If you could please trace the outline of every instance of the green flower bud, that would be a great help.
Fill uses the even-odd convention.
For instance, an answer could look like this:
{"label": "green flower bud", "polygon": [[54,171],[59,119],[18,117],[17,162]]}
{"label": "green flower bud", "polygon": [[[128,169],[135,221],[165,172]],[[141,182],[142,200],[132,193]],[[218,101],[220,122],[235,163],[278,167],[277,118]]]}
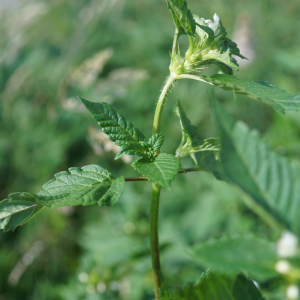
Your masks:
{"label": "green flower bud", "polygon": [[[193,74],[197,73],[202,69],[212,64],[217,65],[223,73],[232,74],[234,69],[238,70],[239,67],[236,61],[231,55],[235,55],[244,58],[241,54],[236,44],[227,37],[227,33],[221,22],[219,15],[214,14],[213,21],[200,18],[196,15],[193,15],[196,25],[196,36],[189,38],[190,42],[190,46],[185,55],[184,59],[180,60],[177,54],[172,56],[171,71],[172,71],[178,74]],[[181,61],[181,65],[177,64]]]}

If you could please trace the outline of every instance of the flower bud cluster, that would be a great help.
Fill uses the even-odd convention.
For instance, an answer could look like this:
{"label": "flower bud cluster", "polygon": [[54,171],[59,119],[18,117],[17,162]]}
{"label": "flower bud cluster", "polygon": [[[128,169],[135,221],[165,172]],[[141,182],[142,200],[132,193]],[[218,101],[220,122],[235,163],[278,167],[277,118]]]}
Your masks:
{"label": "flower bud cluster", "polygon": [[231,55],[235,55],[244,58],[241,54],[236,44],[227,37],[227,33],[221,22],[219,16],[215,13],[213,22],[210,20],[206,20],[195,15],[193,17],[196,24],[196,33],[194,37],[189,36],[190,46],[183,59],[180,55],[180,53],[172,53],[172,60],[170,68],[171,72],[175,72],[177,74],[195,74],[206,66],[213,64],[217,65],[223,73],[232,74],[232,69],[240,69],[236,61]]}

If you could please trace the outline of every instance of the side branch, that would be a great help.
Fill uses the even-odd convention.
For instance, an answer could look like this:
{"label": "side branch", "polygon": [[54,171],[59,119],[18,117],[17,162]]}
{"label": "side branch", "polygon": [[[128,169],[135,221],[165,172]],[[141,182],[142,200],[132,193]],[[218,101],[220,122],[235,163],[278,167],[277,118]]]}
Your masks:
{"label": "side branch", "polygon": [[145,177],[129,177],[125,178],[125,181],[149,181],[149,179]]}

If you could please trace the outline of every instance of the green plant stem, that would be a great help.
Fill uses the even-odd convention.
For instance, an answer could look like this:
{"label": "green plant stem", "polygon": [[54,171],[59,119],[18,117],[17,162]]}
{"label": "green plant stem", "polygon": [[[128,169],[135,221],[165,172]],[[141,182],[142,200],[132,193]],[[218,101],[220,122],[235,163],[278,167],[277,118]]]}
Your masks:
{"label": "green plant stem", "polygon": [[159,245],[158,230],[159,209],[159,205],[161,186],[160,186],[152,182],[152,192],[150,208],[150,245],[152,264],[154,284],[155,298],[156,300],[160,299],[160,294],[161,280],[160,276],[161,272],[160,259]]}
{"label": "green plant stem", "polygon": [[[159,247],[158,228],[159,210],[159,203],[161,187],[153,182],[152,187],[152,192],[150,208],[150,244],[152,264],[154,284],[155,296],[156,300],[160,300],[161,274],[160,260]],[[165,84],[159,97],[155,112],[153,126],[153,135],[160,132],[160,128],[162,112],[167,96],[176,80],[176,74],[172,73],[167,79]],[[158,150],[155,154],[159,154]]]}
{"label": "green plant stem", "polygon": [[169,93],[172,88],[173,85],[177,78],[177,75],[173,73],[171,73],[169,77],[168,77],[161,93],[158,100],[154,117],[153,128],[153,135],[157,133],[160,133],[160,129],[161,119],[163,107],[166,101],[168,93]]}

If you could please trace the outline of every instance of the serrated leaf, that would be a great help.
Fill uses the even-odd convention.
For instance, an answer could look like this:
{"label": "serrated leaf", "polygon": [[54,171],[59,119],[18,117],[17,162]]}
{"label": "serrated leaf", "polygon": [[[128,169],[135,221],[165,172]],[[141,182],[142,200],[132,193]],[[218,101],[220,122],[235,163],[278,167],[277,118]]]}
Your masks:
{"label": "serrated leaf", "polygon": [[113,178],[111,173],[105,169],[97,165],[88,165],[81,168],[76,167],[72,167],[68,169],[70,171],[63,171],[58,173],[54,175],[55,178],[49,181],[43,185],[43,190],[38,193],[38,195],[43,196],[58,196],[58,198],[62,196],[78,190],[80,190],[86,187],[89,187],[95,184],[100,183],[107,181],[110,182]]}
{"label": "serrated leaf", "polygon": [[274,245],[268,241],[250,235],[248,236],[227,236],[217,239],[213,239],[195,246],[193,249],[193,256],[196,262],[198,262],[202,267],[211,268],[217,272],[226,275],[235,275],[242,273],[258,281],[264,281],[276,276],[277,274],[274,267],[277,261],[277,257]]}
{"label": "serrated leaf", "polygon": [[210,76],[199,76],[203,79],[209,83],[228,91],[232,91],[235,93],[245,95],[251,98],[259,100],[268,105],[269,105],[279,112],[283,114],[290,111],[297,111],[300,107],[300,95],[296,95],[294,96],[286,91],[268,83],[263,81],[261,82],[248,81],[240,79],[235,76],[231,75],[219,74],[214,74]]}
{"label": "serrated leaf", "polygon": [[90,165],[82,168],[71,168],[66,172],[61,172],[55,175],[55,179],[52,179],[43,186],[43,190],[36,195],[25,193],[14,193],[9,195],[9,199],[0,202],[0,229],[4,229],[4,231],[15,229],[17,226],[22,225],[41,210],[44,206],[57,207],[68,205],[89,205],[98,203],[101,206],[105,205],[109,206],[114,204],[122,194],[124,190],[125,182],[124,177],[113,178],[111,174],[106,170],[96,165]]}
{"label": "serrated leaf", "polygon": [[14,230],[18,226],[22,225],[28,221],[29,219],[44,207],[36,202],[36,198],[32,195],[27,193],[15,193],[10,195],[9,194],[9,199],[4,200],[0,202],[0,229],[3,229],[5,233],[10,230]]}
{"label": "serrated leaf", "polygon": [[194,35],[196,28],[196,24],[194,20],[193,16],[191,12],[188,8],[187,2],[184,0],[167,0],[168,7],[172,14],[173,18],[174,21],[179,33],[179,35],[186,34],[191,36],[195,36]]}
{"label": "serrated leaf", "polygon": [[[231,56],[232,54],[230,49],[227,49],[227,51],[223,53],[217,52],[213,50],[207,52],[202,58],[204,60],[213,60],[212,63],[214,63],[218,65],[224,72],[224,68],[217,62],[220,62],[233,69],[239,70],[240,68],[236,62]],[[227,68],[225,68],[225,72],[228,73],[226,72],[233,73]]]}
{"label": "serrated leaf", "polygon": [[123,116],[112,106],[104,102],[100,103],[96,102],[91,102],[83,98],[79,97],[84,106],[89,110],[93,117],[99,124],[102,128],[103,132],[107,134],[110,140],[114,142],[116,145],[121,146],[121,154],[116,155],[119,159],[125,153],[133,155],[141,155],[148,150],[144,145],[146,139],[143,133],[130,122]]}
{"label": "serrated leaf", "polygon": [[133,162],[132,165],[136,170],[153,182],[160,185],[164,187],[170,188],[170,184],[174,179],[178,172],[180,168],[180,162],[177,158],[170,154],[163,153],[158,155],[153,159],[146,158],[142,158]]}
{"label": "serrated leaf", "polygon": [[[210,138],[203,141],[197,138],[196,131],[197,127],[191,124],[191,123],[179,102],[178,101],[174,111],[179,118],[182,131],[182,139],[180,144],[176,151],[176,157],[182,158],[190,154],[195,161],[195,157],[191,154],[198,152],[204,151],[208,152],[212,152],[217,160],[219,158],[220,146],[220,142],[218,138]],[[194,162],[197,164],[197,161]]]}
{"label": "serrated leaf", "polygon": [[227,278],[218,274],[214,272],[209,271],[205,273],[195,285],[190,285],[185,288],[183,297],[175,297],[176,300],[240,300],[262,300],[264,299],[257,288],[252,281],[247,279],[241,275],[234,278]]}
{"label": "serrated leaf", "polygon": [[264,219],[271,218],[281,223],[283,227],[288,227],[296,233],[300,235],[300,167],[298,162],[289,160],[270,149],[266,143],[261,140],[257,131],[251,130],[242,122],[235,122],[231,117],[214,98],[211,98],[211,108],[213,120],[220,134],[222,147],[221,156],[222,164],[228,180],[236,185],[251,197],[254,210],[256,205],[262,211],[261,215]]}
{"label": "serrated leaf", "polygon": [[146,151],[147,151],[145,147],[140,144],[133,142],[128,142],[126,145],[121,148],[120,152],[116,155],[115,160],[119,158],[125,154],[130,155],[137,155],[142,156],[146,155]]}
{"label": "serrated leaf", "polygon": [[177,103],[175,107],[174,112],[179,118],[182,131],[182,143],[188,143],[192,146],[197,146],[202,144],[202,140],[198,139],[196,135],[197,127],[191,124],[191,123],[181,105],[179,101],[177,101]]}
{"label": "serrated leaf", "polygon": [[103,206],[103,205],[110,206],[114,204],[121,196],[123,194],[125,186],[125,178],[122,176],[119,177],[113,180],[109,189],[105,194],[105,195],[101,197],[102,198],[98,201],[98,205]]}
{"label": "serrated leaf", "polygon": [[148,152],[150,152],[150,154],[154,155],[154,153],[160,149],[164,141],[164,134],[162,133],[158,133],[154,135],[149,139],[147,146],[148,146]]}
{"label": "serrated leaf", "polygon": [[194,148],[194,151],[197,152],[203,151],[212,152],[217,160],[218,158],[219,160],[220,146],[221,148],[220,140],[221,139],[217,138],[211,137],[213,138],[204,139],[204,143],[203,144],[199,146]]}
{"label": "serrated leaf", "polygon": [[37,202],[49,207],[58,207],[68,205],[72,206],[79,205],[84,205],[84,206],[96,204],[109,206],[113,204],[123,192],[125,183],[123,176],[116,179],[105,169],[96,165],[89,165],[81,168],[69,168],[69,171],[61,172],[55,175],[55,179],[52,179],[43,186],[43,190],[37,194],[38,197]]}

